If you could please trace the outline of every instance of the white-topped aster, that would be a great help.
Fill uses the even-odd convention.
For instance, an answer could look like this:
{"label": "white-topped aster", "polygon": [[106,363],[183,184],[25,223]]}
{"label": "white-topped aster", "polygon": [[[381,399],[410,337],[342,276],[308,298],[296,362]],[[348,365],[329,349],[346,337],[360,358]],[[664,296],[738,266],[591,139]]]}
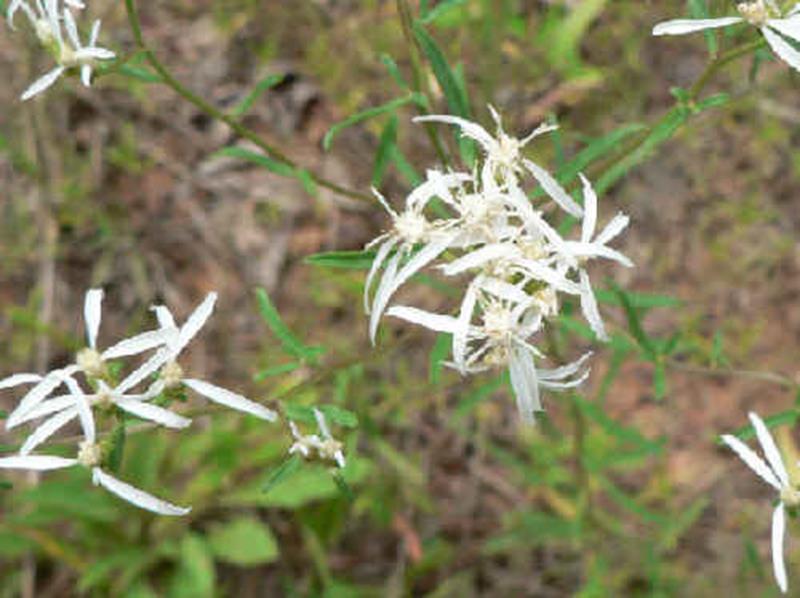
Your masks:
{"label": "white-topped aster", "polygon": [[344,468],[346,464],[343,450],[344,444],[333,437],[328,426],[324,415],[316,406],[313,410],[320,434],[311,434],[305,435],[300,433],[295,423],[290,420],[289,425],[294,441],[289,450],[289,454],[301,454],[305,459],[318,458],[324,461],[335,462],[339,468]]}
{"label": "white-topped aster", "polygon": [[728,26],[745,22],[759,29],[774,53],[791,67],[800,71],[800,52],[784,38],[788,38],[794,42],[800,42],[800,3],[785,13],[782,12],[774,0],[756,0],[737,4],[739,16],[734,16],[706,19],[676,19],[657,24],[653,30],[653,35],[679,35]]}
{"label": "white-topped aster", "polygon": [[783,593],[787,593],[788,583],[783,550],[786,521],[786,509],[800,507],[800,491],[794,486],[788,473],[780,452],[771,434],[761,418],[756,413],[750,412],[749,418],[765,456],[766,462],[738,438],[727,434],[721,437],[724,443],[730,448],[764,481],[776,490],[778,501],[773,511],[771,536],[773,571],[777,585]]}
{"label": "white-topped aster", "polygon": [[[16,2],[9,6],[8,19],[12,24],[14,13],[21,8],[30,21],[42,46],[50,52],[57,63],[56,67],[38,79],[23,92],[21,99],[25,101],[41,93],[54,84],[56,80],[68,71],[75,69],[79,71],[82,83],[87,87],[91,85],[92,72],[98,62],[114,59],[115,52],[97,45],[101,24],[98,19],[93,22],[86,45],[81,40],[75,19],[69,7],[60,8],[58,0],[37,0],[35,11],[25,2]],[[68,5],[74,8],[82,6],[80,2],[70,1]]]}

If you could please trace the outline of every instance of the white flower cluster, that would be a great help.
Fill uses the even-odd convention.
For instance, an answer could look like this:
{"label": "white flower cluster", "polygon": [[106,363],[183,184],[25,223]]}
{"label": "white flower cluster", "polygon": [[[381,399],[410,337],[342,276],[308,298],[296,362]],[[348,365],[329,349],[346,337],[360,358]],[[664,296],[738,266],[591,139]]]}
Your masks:
{"label": "white flower cluster", "polygon": [[298,453],[307,459],[317,458],[323,461],[335,462],[339,468],[344,468],[346,463],[343,450],[343,444],[332,436],[324,415],[319,409],[315,408],[313,410],[319,431],[322,437],[316,434],[301,435],[294,421],[288,421],[294,441],[289,450],[289,454]]}
{"label": "white flower cluster", "polygon": [[[597,197],[589,181],[581,175],[584,204],[582,208],[545,169],[523,156],[522,148],[534,138],[554,128],[542,125],[521,141],[504,133],[498,112],[489,107],[497,126],[496,138],[476,123],[452,116],[426,116],[415,120],[442,122],[459,126],[462,134],[477,141],[484,155],[474,174],[429,170],[425,180],[407,196],[404,211],[396,213],[380,195],[379,199],[393,219],[393,228],[367,245],[378,249],[365,285],[365,307],[370,316],[370,335],[373,342],[382,313],[452,335],[452,366],[464,374],[508,366],[519,410],[526,421],[532,421],[534,412],[542,410],[538,387],[558,390],[577,386],[589,373],[580,374],[589,354],[570,364],[550,370],[537,369],[533,360],[544,356],[530,341],[543,327],[546,321],[559,313],[559,292],[579,298],[584,315],[599,339],[607,338],[586,267],[589,260],[603,257],[631,267],[631,260],[607,245],[628,225],[628,217],[619,213],[597,235]],[[442,315],[407,306],[388,307],[393,294],[410,278],[439,259],[438,269],[446,276],[471,275],[457,315]],[[580,239],[566,240],[554,227],[550,210],[554,206],[583,223]],[[534,178],[544,197],[533,200],[523,186],[525,176]]]}
{"label": "white flower cluster", "polygon": [[91,85],[92,72],[98,61],[114,59],[115,55],[113,51],[97,46],[101,23],[98,19],[93,22],[86,46],[81,41],[76,21],[72,11],[85,9],[85,4],[79,0],[62,0],[46,0],[12,0],[8,7],[6,17],[9,25],[13,30],[15,14],[20,10],[25,14],[41,45],[52,55],[56,62],[56,67],[38,79],[23,92],[21,99],[25,101],[41,93],[54,84],[57,79],[67,72],[73,70],[80,71],[81,82],[87,87]]}
{"label": "white flower cluster", "polygon": [[[216,293],[210,293],[181,326],[177,325],[170,311],[164,306],[153,307],[160,327],[125,339],[104,350],[98,348],[97,341],[101,320],[102,290],[92,289],[85,295],[84,312],[88,346],[77,353],[74,363],[43,375],[27,373],[13,375],[0,381],[0,389],[32,385],[6,420],[6,429],[10,430],[24,423],[41,420],[22,445],[17,456],[0,458],[0,469],[51,470],[80,465],[91,469],[94,483],[141,508],[165,515],[183,515],[190,510],[163,501],[123,482],[103,471],[102,464],[110,447],[98,440],[94,413],[113,414],[118,410],[169,428],[182,429],[191,424],[190,420],[158,404],[172,388],[186,387],[216,403],[271,421],[278,417],[275,412],[238,394],[201,380],[186,377],[177,360],[181,353],[210,317],[217,298]],[[30,454],[39,446],[75,419],[79,419],[83,436],[75,458]],[[119,382],[111,373],[110,362],[150,352],[149,356]],[[65,393],[55,394],[63,388]]]}
{"label": "white flower cluster", "polygon": [[657,24],[653,30],[653,35],[680,35],[705,30],[724,27],[744,22],[748,23],[758,28],[775,54],[796,70],[800,70],[800,52],[783,37],[787,38],[796,44],[800,42],[800,3],[795,4],[790,10],[784,13],[774,0],[756,0],[748,2],[741,2],[736,6],[740,16],[705,19],[676,19]]}
{"label": "white flower cluster", "polygon": [[783,593],[787,593],[788,583],[783,551],[786,522],[786,509],[797,509],[800,505],[800,493],[788,472],[779,450],[766,425],[758,415],[751,412],[749,417],[760,445],[766,457],[766,462],[738,438],[731,435],[723,435],[722,440],[764,481],[778,493],[775,509],[773,510],[771,539],[772,549],[773,572],[777,584]]}

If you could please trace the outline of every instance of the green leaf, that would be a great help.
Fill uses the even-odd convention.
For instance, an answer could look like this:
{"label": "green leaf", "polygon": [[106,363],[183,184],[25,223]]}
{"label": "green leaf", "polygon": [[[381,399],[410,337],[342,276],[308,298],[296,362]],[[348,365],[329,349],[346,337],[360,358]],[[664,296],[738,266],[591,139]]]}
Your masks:
{"label": "green leaf", "polygon": [[381,54],[380,59],[386,68],[393,80],[403,89],[410,89],[410,86],[403,76],[398,66],[392,57],[386,54]]}
{"label": "green leaf", "polygon": [[360,251],[337,251],[314,254],[305,258],[304,262],[313,265],[321,267],[337,269],[369,270],[375,257],[375,251],[369,250],[362,250]]}
{"label": "green leaf", "polygon": [[295,357],[313,361],[323,350],[317,347],[307,347],[301,341],[295,337],[282,320],[277,310],[266,292],[263,288],[257,288],[256,294],[260,316],[280,341],[285,351]]}
{"label": "green leaf", "polygon": [[299,469],[302,464],[302,457],[296,454],[292,454],[277,467],[270,474],[263,486],[262,490],[265,494],[283,481],[289,478]]}
{"label": "green leaf", "polygon": [[659,146],[671,138],[674,134],[688,119],[691,113],[685,106],[677,106],[668,112],[650,131],[641,144],[629,154],[614,164],[596,181],[595,188],[600,196],[629,172],[628,171],[652,155]]}
{"label": "green leaf", "polygon": [[582,2],[575,4],[569,12],[567,17],[562,20],[554,30],[548,41],[546,49],[552,63],[561,68],[572,67],[580,65],[579,51],[587,30],[604,9],[607,0],[583,0]]}
{"label": "green leaf", "polygon": [[619,299],[627,318],[629,330],[633,336],[651,360],[655,361],[657,356],[655,348],[651,340],[644,331],[641,322],[640,315],[634,307],[625,292],[620,288],[614,285],[613,289]]}
{"label": "green leaf", "polygon": [[284,81],[286,77],[284,74],[272,74],[259,81],[251,92],[232,110],[231,115],[237,118],[239,118],[248,112],[259,97],[268,90]]}
{"label": "green leaf", "polygon": [[394,145],[391,152],[393,161],[398,171],[412,187],[421,184],[422,178],[413,166],[405,157],[397,145]]}
{"label": "green leaf", "polygon": [[119,423],[115,424],[109,439],[108,462],[108,466],[112,473],[118,472],[122,462],[124,454],[126,437],[126,430],[125,421],[123,418]]}
{"label": "green leaf", "polygon": [[8,415],[8,412],[4,410],[0,410],[0,420],[7,419]]}
{"label": "green leaf", "polygon": [[451,113],[464,118],[469,118],[470,113],[468,105],[462,95],[456,76],[450,67],[444,54],[435,41],[421,25],[414,23],[413,30],[422,50],[429,62],[436,78],[445,96]]}
{"label": "green leaf", "polygon": [[430,355],[430,370],[429,379],[432,385],[441,383],[441,377],[444,366],[444,362],[449,354],[452,341],[452,334],[440,333],[437,337],[436,341]]}
{"label": "green leaf", "polygon": [[105,555],[100,558],[93,561],[82,573],[80,577],[78,587],[81,592],[85,592],[105,583],[120,570],[126,569],[130,563],[140,561],[144,558],[147,558],[147,550],[143,547],[122,547],[119,549],[115,550],[109,555]]}
{"label": "green leaf", "polygon": [[387,169],[392,160],[393,154],[393,149],[396,145],[397,137],[398,120],[396,115],[392,115],[385,126],[380,136],[379,145],[376,151],[372,177],[372,186],[376,188],[380,187],[382,183]]}
{"label": "green leaf", "polygon": [[[762,418],[766,426],[769,428],[785,425],[790,425],[794,426],[797,421],[800,414],[797,409],[791,409],[766,417]],[[752,426],[749,424],[734,431],[733,434],[741,440],[748,440],[754,438],[756,434]],[[717,444],[723,444],[720,438]]]}
{"label": "green leaf", "polygon": [[299,176],[296,169],[282,162],[277,161],[263,154],[252,151],[241,147],[231,146],[222,149],[214,153],[213,156],[230,157],[248,161],[263,167],[273,173],[290,178],[296,178]]}
{"label": "green leaf", "polygon": [[169,596],[173,598],[199,598],[210,597],[214,595],[215,577],[214,563],[208,546],[202,537],[194,533],[187,533],[181,541],[179,556],[179,565],[171,581]]}
{"label": "green leaf", "polygon": [[[709,18],[709,15],[706,4],[706,0],[689,0],[689,14],[692,19],[705,19]],[[717,56],[718,46],[716,31],[712,30],[705,30],[704,32],[708,51],[711,57]]]}
{"label": "green leaf", "polygon": [[427,25],[433,23],[442,18],[447,16],[450,12],[463,6],[467,3],[467,0],[442,0],[433,8],[424,12],[421,10],[421,16],[417,20],[417,22]]}
{"label": "green leaf", "polygon": [[162,81],[161,77],[157,74],[145,68],[127,64],[120,66],[117,72],[120,74],[129,78],[138,80],[146,83],[150,83],[154,84]]}
{"label": "green leaf", "polygon": [[606,157],[616,150],[620,143],[632,135],[647,129],[643,124],[633,123],[622,126],[608,134],[593,140],[582,150],[577,154],[562,168],[558,170],[557,178],[561,183],[566,185],[576,179],[579,173],[583,171],[590,165],[596,161]]}
{"label": "green leaf", "polygon": [[418,105],[425,106],[426,102],[425,97],[418,93],[412,93],[404,97],[396,99],[382,105],[370,108],[353,115],[346,119],[332,126],[323,138],[323,147],[326,151],[330,149],[332,143],[335,136],[343,130],[356,124],[386,113],[395,111],[401,107],[413,102]]}
{"label": "green leaf", "polygon": [[253,377],[254,381],[259,382],[273,376],[289,373],[296,370],[305,364],[301,361],[297,362],[293,362],[279,365],[268,368],[257,373]]}
{"label": "green leaf", "polygon": [[[354,428],[358,426],[358,417],[352,412],[334,405],[321,405],[316,407],[322,412],[326,419],[326,421],[349,428]],[[301,422],[310,425],[316,425],[316,420],[313,407],[294,403],[290,403],[283,407],[287,418],[292,420]]]}
{"label": "green leaf", "polygon": [[250,567],[273,562],[278,558],[279,552],[277,542],[273,534],[267,525],[255,517],[241,516],[224,523],[213,525],[208,534],[208,539],[212,554],[220,561],[244,567]]}
{"label": "green leaf", "polygon": [[332,479],[333,479],[341,495],[345,498],[350,502],[354,501],[355,496],[350,486],[345,479],[338,470],[331,470]]}

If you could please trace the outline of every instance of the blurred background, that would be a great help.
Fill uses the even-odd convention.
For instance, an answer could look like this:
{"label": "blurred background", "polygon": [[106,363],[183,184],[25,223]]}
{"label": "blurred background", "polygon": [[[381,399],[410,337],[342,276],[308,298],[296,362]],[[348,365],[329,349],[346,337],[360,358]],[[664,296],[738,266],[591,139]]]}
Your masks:
{"label": "blurred background", "polygon": [[[593,371],[581,397],[545,396],[547,414],[534,430],[520,427],[512,395],[497,374],[464,379],[439,364],[448,347],[432,334],[386,320],[378,346],[370,347],[360,299],[365,271],[309,264],[309,254],[359,249],[389,225],[379,205],[336,195],[216,152],[230,146],[254,149],[164,86],[112,73],[89,89],[64,80],[39,100],[22,104],[16,98],[49,64],[26,26],[0,38],[0,335],[0,375],[59,367],[83,345],[82,302],[86,288],[101,286],[107,291],[101,343],[152,326],[148,306],[165,301],[182,319],[212,289],[221,293],[217,311],[183,361],[194,374],[262,401],[337,405],[358,414],[358,427],[334,429],[348,444],[347,488],[338,487],[324,466],[310,464],[265,492],[263,488],[291,443],[284,429],[232,413],[199,417],[188,432],[150,431],[127,435],[123,478],[194,511],[178,520],[157,519],[92,488],[84,472],[47,475],[36,485],[23,475],[2,475],[13,486],[0,489],[0,596],[587,596],[767,596],[775,594],[769,555],[770,490],[715,441],[718,434],[742,427],[751,408],[765,416],[792,408],[794,393],[764,374],[730,374],[730,369],[776,372],[798,383],[800,232],[797,76],[777,61],[743,59],[724,70],[705,93],[724,90],[732,97],[725,107],[703,111],[602,195],[601,223],[622,209],[633,222],[616,245],[638,265],[634,270],[602,266],[593,273],[601,289],[606,275],[640,300],[634,307],[648,336],[675,344],[660,376],[630,339],[628,315],[608,291],[601,309],[617,340],[605,346],[587,340],[568,313],[554,329],[565,358],[594,347]],[[181,81],[221,108],[235,107],[265,76],[281,81],[258,97],[243,122],[304,167],[366,194],[375,181],[396,206],[411,187],[412,176],[438,161],[410,108],[397,111],[396,157],[376,179],[375,158],[391,117],[384,115],[341,131],[326,152],[321,140],[331,126],[358,111],[403,96],[380,57],[390,55],[408,78],[411,58],[394,1],[153,0],[140,6],[145,38]],[[652,24],[687,14],[686,2],[464,0],[435,13],[424,26],[465,79],[475,118],[489,127],[488,102],[504,113],[506,130],[521,136],[548,118],[560,122],[560,134],[534,142],[529,155],[554,171],[595,140],[629,125],[653,123],[676,103],[669,88],[690,86],[710,60],[703,35],[652,39]],[[290,361],[257,310],[255,288],[267,290],[290,329],[304,342],[327,348],[320,362],[272,376],[270,370]],[[93,0],[89,13],[103,19],[102,43],[124,54],[134,48],[122,4]],[[434,281],[405,288],[403,300],[447,311],[453,291]],[[787,546],[791,592],[799,586],[797,529],[790,523]],[[0,431],[0,450],[12,451],[22,436]],[[11,409],[20,393],[2,392],[0,409]],[[433,106],[447,110],[432,74]],[[784,450],[794,447],[787,427],[779,429]],[[727,2],[711,1],[711,14],[726,14]]]}

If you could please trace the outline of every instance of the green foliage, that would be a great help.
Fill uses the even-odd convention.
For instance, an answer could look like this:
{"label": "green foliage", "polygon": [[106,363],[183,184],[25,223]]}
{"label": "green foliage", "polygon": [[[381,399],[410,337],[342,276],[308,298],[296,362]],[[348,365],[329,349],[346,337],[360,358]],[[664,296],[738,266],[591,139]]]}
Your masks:
{"label": "green foliage", "polygon": [[263,154],[240,147],[226,147],[214,154],[214,156],[235,158],[250,162],[278,175],[290,178],[295,178],[300,182],[307,193],[312,196],[316,195],[317,191],[316,183],[311,175],[307,170],[290,166],[284,163],[273,159]]}
{"label": "green foliage", "polygon": [[268,90],[278,85],[285,80],[285,76],[281,74],[273,74],[265,77],[260,81],[256,85],[235,108],[231,111],[231,115],[235,117],[240,118],[248,113],[257,100]]}
{"label": "green foliage", "polygon": [[270,329],[280,341],[286,353],[293,357],[312,362],[316,361],[318,357],[324,350],[320,347],[309,347],[302,343],[289,329],[284,323],[275,307],[264,289],[260,288],[256,290],[256,296],[260,315]]}
{"label": "green foliage", "polygon": [[277,542],[268,526],[256,518],[245,516],[241,516],[223,523],[213,525],[209,533],[209,543],[211,551],[218,560],[243,567],[250,567],[275,561],[279,554]]}

